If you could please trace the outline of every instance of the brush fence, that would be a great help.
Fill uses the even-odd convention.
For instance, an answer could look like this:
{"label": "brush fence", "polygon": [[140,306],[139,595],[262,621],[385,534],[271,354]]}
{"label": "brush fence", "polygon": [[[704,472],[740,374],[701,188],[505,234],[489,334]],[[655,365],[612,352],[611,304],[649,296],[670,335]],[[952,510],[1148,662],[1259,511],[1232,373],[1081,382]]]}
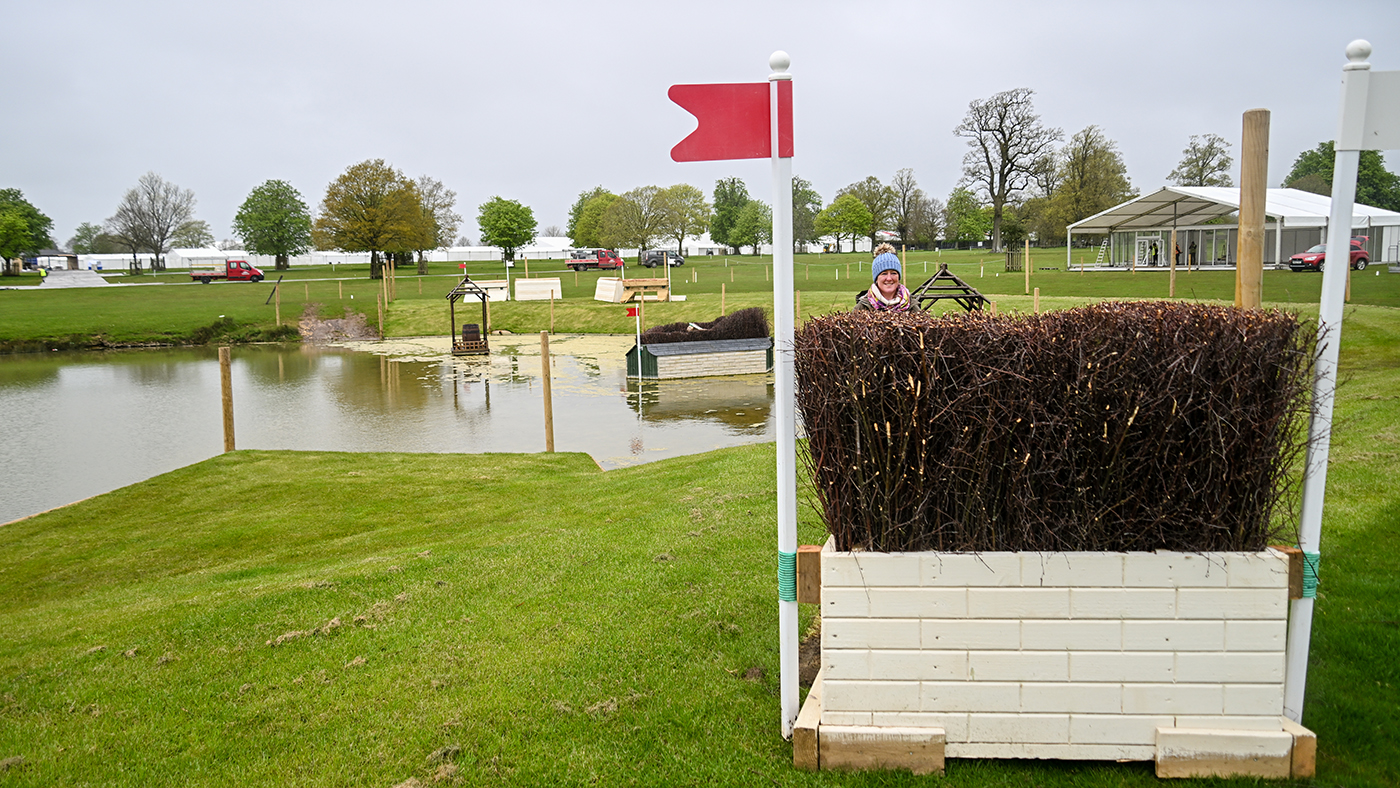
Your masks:
{"label": "brush fence", "polygon": [[1159,761],[1192,755],[1196,734],[1207,731],[1207,748],[1235,766],[1217,772],[1288,776],[1292,737],[1283,718],[1285,642],[1289,597],[1287,556],[1279,551],[1214,553],[1074,553],[990,552],[978,554],[837,552],[830,540],[821,553],[822,667],[820,741],[902,739],[943,732],[946,757]]}

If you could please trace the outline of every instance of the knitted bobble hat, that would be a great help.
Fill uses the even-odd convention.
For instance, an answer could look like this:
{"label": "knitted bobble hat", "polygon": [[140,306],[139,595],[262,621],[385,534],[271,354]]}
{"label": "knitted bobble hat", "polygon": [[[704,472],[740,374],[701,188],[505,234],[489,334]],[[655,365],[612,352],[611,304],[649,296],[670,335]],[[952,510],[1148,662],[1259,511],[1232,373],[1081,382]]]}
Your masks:
{"label": "knitted bobble hat", "polygon": [[898,257],[894,254],[886,252],[873,259],[872,266],[872,282],[876,281],[881,273],[887,270],[893,270],[900,274],[902,280],[902,268]]}

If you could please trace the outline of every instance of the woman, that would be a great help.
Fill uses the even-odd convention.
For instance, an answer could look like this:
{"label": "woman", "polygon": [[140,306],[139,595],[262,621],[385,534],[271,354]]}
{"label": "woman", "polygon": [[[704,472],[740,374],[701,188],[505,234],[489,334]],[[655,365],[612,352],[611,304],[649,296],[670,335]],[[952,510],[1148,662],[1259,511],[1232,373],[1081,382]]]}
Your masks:
{"label": "woman", "polygon": [[898,257],[894,254],[892,245],[882,244],[876,248],[876,256],[872,263],[872,284],[868,291],[858,296],[856,310],[907,312],[914,309],[909,291],[901,281],[902,268]]}

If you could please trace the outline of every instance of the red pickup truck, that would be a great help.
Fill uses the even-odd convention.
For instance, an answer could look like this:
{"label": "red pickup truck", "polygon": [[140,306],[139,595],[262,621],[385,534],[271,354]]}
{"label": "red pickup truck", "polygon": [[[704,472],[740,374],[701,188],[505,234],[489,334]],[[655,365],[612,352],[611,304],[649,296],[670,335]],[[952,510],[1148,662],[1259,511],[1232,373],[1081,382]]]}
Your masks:
{"label": "red pickup truck", "polygon": [[576,271],[599,269],[606,270],[623,269],[624,262],[614,250],[606,249],[573,250],[567,263],[568,267]]}
{"label": "red pickup truck", "polygon": [[192,261],[190,272],[192,279],[207,284],[216,279],[225,279],[229,281],[242,281],[259,282],[265,278],[263,271],[250,265],[246,260],[229,260],[220,262],[216,259],[212,261]]}
{"label": "red pickup truck", "polygon": [[[1309,271],[1321,271],[1325,262],[1326,252],[1326,243],[1313,246],[1304,252],[1291,257],[1289,261],[1290,269],[1296,272]],[[1352,269],[1360,271],[1366,268],[1369,261],[1367,252],[1364,246],[1369,240],[1369,236],[1359,236],[1350,238],[1350,262]]]}

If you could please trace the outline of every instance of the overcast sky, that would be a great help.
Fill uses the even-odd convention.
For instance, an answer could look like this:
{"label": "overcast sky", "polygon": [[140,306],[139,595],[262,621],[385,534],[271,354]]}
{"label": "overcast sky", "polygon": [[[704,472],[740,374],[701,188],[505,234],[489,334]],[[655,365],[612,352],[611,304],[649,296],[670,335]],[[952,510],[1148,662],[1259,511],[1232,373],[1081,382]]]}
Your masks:
{"label": "overcast sky", "polygon": [[578,192],[599,184],[615,192],[650,184],[692,183],[710,195],[718,177],[742,176],[754,197],[772,201],[766,161],[674,163],[668,151],[694,128],[694,119],[665,96],[671,83],[765,81],[771,51],[789,51],[795,80],[795,173],[810,180],[828,203],[838,188],[872,174],[887,182],[898,168],[911,167],[926,192],[943,200],[959,179],[965,143],[951,134],[972,100],[1015,87],[1031,87],[1044,121],[1069,135],[1093,123],[1119,144],[1134,186],[1145,192],[1162,186],[1192,134],[1218,133],[1239,147],[1242,112],[1255,106],[1272,110],[1269,184],[1276,187],[1300,152],[1334,136],[1345,44],[1358,37],[1372,42],[1374,69],[1400,69],[1400,1],[1360,0],[1241,2],[732,2],[493,2],[410,0],[395,2],[132,0],[120,3],[47,0],[8,8],[0,85],[0,188],[17,187],[55,222],[55,239],[64,244],[80,222],[102,222],[147,170],[196,193],[198,217],[210,223],[217,238],[232,237],[231,218],[250,190],[269,178],[289,181],[315,210],[329,182],[355,162],[380,157],[412,178],[428,173],[457,192],[464,233],[476,238],[476,208],[495,194],[531,205],[541,226],[562,225]]}

